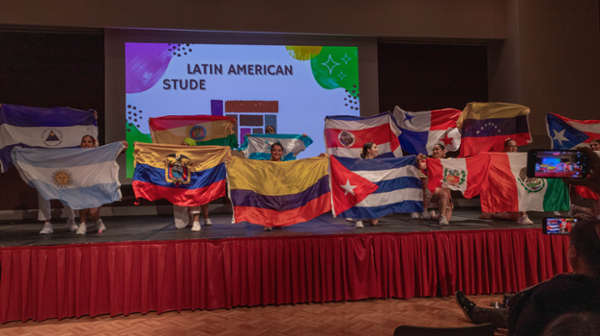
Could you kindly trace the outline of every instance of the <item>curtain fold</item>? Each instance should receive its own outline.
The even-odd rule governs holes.
[[[238,238],[214,240],[154,241],[34,247],[0,248],[0,322],[38,320],[106,314],[113,316],[139,312],[228,308],[240,306],[357,300],[368,298],[401,298],[422,297],[451,295],[459,289],[468,294],[484,294],[514,292],[569,270],[567,256],[569,236],[543,235],[539,229],[507,229],[501,230],[452,231],[321,236]]]

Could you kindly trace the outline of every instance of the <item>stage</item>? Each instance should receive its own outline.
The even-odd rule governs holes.
[[[456,209],[449,226],[439,226],[436,222],[413,219],[407,214],[385,216],[378,225],[357,229],[343,218],[333,219],[328,213],[308,222],[265,232],[262,226],[247,224],[231,224],[231,214],[211,215],[214,225],[197,232],[175,228],[172,216],[104,217],[107,230],[99,235],[92,226],[86,235],[78,235],[65,229],[65,220],[54,222],[54,234],[38,235],[42,225],[36,221],[0,223],[0,322],[37,320],[107,314],[112,316],[137,312],[229,308],[240,306],[357,300],[368,298],[402,298],[452,295],[457,288],[468,294],[485,294],[514,292],[569,270],[567,259],[568,236],[548,236],[541,233],[541,219],[545,213],[530,213],[534,226],[477,219],[480,209]]]

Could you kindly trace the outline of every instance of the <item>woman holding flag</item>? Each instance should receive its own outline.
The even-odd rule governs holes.
[[[368,142],[363,145],[360,156],[361,158],[366,160],[370,159],[374,159],[378,154],[378,149],[376,144],[372,142]],[[355,228],[364,228],[364,226],[362,220],[357,220],[355,224]],[[379,220],[378,218],[376,219],[370,219],[368,220],[372,226],[374,226],[378,224]],[[350,220],[352,219],[348,219],[346,220]]]
[[[430,193],[429,204],[437,204],[440,210],[440,216],[432,215],[431,220],[437,220],[440,225],[449,225],[449,221],[452,215],[453,210],[453,206],[450,189],[443,187],[437,187],[432,194]],[[444,159],[446,156],[446,150],[444,145],[440,143],[435,145],[432,152],[432,158],[437,159]],[[426,155],[420,153],[417,158],[418,162],[418,168],[422,170],[427,170],[426,160],[425,162]],[[424,208],[424,213],[427,211]]]

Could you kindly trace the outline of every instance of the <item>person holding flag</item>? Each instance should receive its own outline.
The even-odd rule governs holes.
[[[436,187],[433,193],[429,192],[429,204],[437,204],[440,210],[439,216],[434,215],[430,216],[432,220],[437,220],[440,225],[449,225],[449,221],[452,215],[453,210],[453,206],[450,189],[445,187],[439,186],[441,187]],[[446,157],[446,150],[444,144],[436,144],[433,148],[432,158],[437,159],[442,159]],[[422,170],[427,170],[426,155],[420,153],[417,158],[418,162],[418,168]],[[423,212],[427,212],[424,207]]]
[[[376,144],[372,142],[368,142],[363,145],[360,156],[363,159],[368,160],[377,157],[379,151]],[[355,228],[364,228],[364,227],[362,220],[358,219],[355,224]],[[377,225],[379,221],[378,217],[377,219],[368,219],[369,223],[373,226]],[[348,218],[347,220],[351,221],[352,219]]]

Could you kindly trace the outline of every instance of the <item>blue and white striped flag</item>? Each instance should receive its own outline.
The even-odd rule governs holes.
[[[423,194],[422,183],[418,175],[418,169],[416,165],[416,156],[410,156],[398,158],[367,159],[369,160],[338,157],[331,158],[331,186],[334,205],[335,214],[342,217],[361,219],[373,219],[393,213],[423,212]],[[361,194],[361,188],[368,188],[369,182],[378,186],[375,190],[359,202],[355,204],[346,202],[351,202],[350,195]],[[369,181],[364,185],[363,180]]]
[[[240,146],[239,150],[244,152],[246,158],[262,160],[269,160],[271,156],[270,149],[274,143],[280,143],[283,148],[283,152],[282,161],[288,161],[295,160],[297,155],[306,149],[313,141],[310,137],[301,135],[289,134],[246,134],[244,143]]]
[[[26,147],[57,148],[78,147],[84,135],[91,135],[97,139],[98,132],[97,123],[93,110],[84,111],[65,107],[51,108],[40,108],[2,104],[0,108],[0,172],[4,172],[13,166],[11,151],[15,146]]]
[[[65,148],[49,150],[38,148],[14,148],[12,152],[13,161],[24,181],[37,189],[45,200],[58,199],[74,209],[84,209],[98,207],[121,199],[120,185],[118,177],[119,167],[115,160],[124,147],[121,141],[96,148]]]

